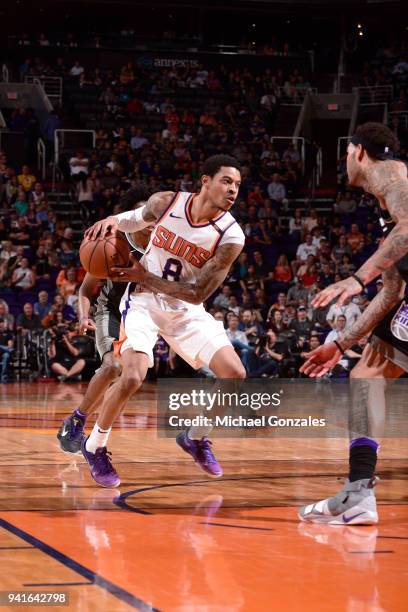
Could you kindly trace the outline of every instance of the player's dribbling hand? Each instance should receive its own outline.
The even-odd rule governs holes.
[[[115,282],[138,282],[143,283],[146,277],[146,270],[136,259],[132,257],[132,267],[127,268],[115,267],[111,268],[111,272],[110,279]]]
[[[79,322],[79,333],[82,335],[86,334],[87,330],[91,330],[96,331],[96,326],[93,320],[89,318],[85,317],[82,317]]]
[[[334,342],[330,342],[330,343],[322,345],[310,352],[306,354],[307,360],[300,368],[300,372],[310,377],[320,377],[327,373],[339,362],[342,357],[342,353]]]
[[[115,234],[118,230],[118,222],[114,216],[110,216],[103,220],[97,222],[92,226],[86,230],[84,236],[89,240],[94,240],[98,237],[102,239],[108,234]]]
[[[359,282],[352,277],[350,277],[336,283],[330,285],[316,295],[312,302],[312,306],[316,308],[325,307],[336,298],[339,298],[336,304],[339,307],[343,305],[346,299],[355,295],[361,293],[362,288]]]

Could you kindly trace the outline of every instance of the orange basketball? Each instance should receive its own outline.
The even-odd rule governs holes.
[[[118,234],[114,234],[101,239],[92,240],[84,239],[80,246],[79,252],[81,264],[86,271],[98,278],[104,279],[110,276],[112,267],[127,267],[129,260],[130,247],[128,241],[122,236]]]

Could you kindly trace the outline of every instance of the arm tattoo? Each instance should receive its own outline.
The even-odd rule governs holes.
[[[165,210],[169,205],[171,201],[174,196],[174,192],[157,192],[151,196],[147,202],[143,211],[143,218],[146,222],[150,222],[154,223],[161,216]]]
[[[398,162],[381,162],[368,171],[366,189],[375,195],[379,200],[385,204],[396,225],[378,249],[358,270],[357,274],[366,284],[392,266],[408,253],[408,183],[405,165]]]
[[[218,248],[214,257],[209,260],[203,267],[196,284],[165,280],[151,273],[147,272],[143,285],[152,290],[195,304],[200,304],[214,292],[222,283],[226,277],[232,264],[239,255],[244,245],[228,243]]]
[[[384,317],[398,302],[402,297],[405,284],[396,267],[391,267],[383,273],[383,280],[384,284],[383,288],[370,303],[361,315],[355,322],[350,329],[346,330],[339,340],[343,348],[348,349],[359,340],[373,330]]]

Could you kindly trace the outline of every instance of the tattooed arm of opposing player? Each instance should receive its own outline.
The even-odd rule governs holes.
[[[408,253],[408,181],[406,177],[406,168],[402,169],[402,164],[398,163],[394,172],[386,166],[380,166],[372,172],[373,178],[368,177],[370,188],[385,204],[396,225],[376,251],[359,269],[356,274],[366,284],[392,266]]]
[[[133,268],[112,268],[112,280],[117,280],[123,282],[130,282],[134,281],[142,283],[144,287],[152,290],[158,293],[162,293],[194,304],[200,304],[212,294],[222,283],[226,277],[232,264],[242,251],[243,245],[232,243],[219,246],[214,256],[203,266],[200,276],[195,284],[168,280],[164,279],[145,270],[139,263],[135,261]]]
[[[405,284],[403,280],[395,267],[387,269],[383,274],[383,279],[384,285],[382,290],[377,294],[354,324],[338,338],[339,344],[345,351],[352,346],[360,339],[372,331],[390,310],[396,305],[403,295]],[[338,345],[334,341],[321,346],[307,354],[307,361],[300,367],[300,372],[312,377],[320,377],[327,373],[339,362],[343,355]]]
[[[174,196],[174,192],[157,192],[151,196],[145,205],[137,209],[110,216],[103,220],[99,221],[85,231],[85,237],[90,240],[94,240],[98,237],[103,238],[108,234],[113,234],[118,231],[127,232],[135,232],[154,224],[170,204]]]
[[[405,283],[395,266],[393,266],[382,273],[383,287],[370,303],[353,325],[341,335],[338,339],[343,349],[345,350],[353,345],[360,339],[370,332],[381,322],[384,317],[403,297],[405,287]]]

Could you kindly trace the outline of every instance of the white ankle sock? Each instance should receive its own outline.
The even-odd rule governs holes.
[[[105,447],[107,443],[111,431],[111,427],[107,430],[101,429],[97,422],[96,422],[90,435],[87,441],[85,446],[87,451],[94,454],[97,448]]]
[[[192,440],[200,440],[204,437],[206,437],[209,435],[213,428],[212,426],[192,426],[188,428],[187,433],[188,438]]]

